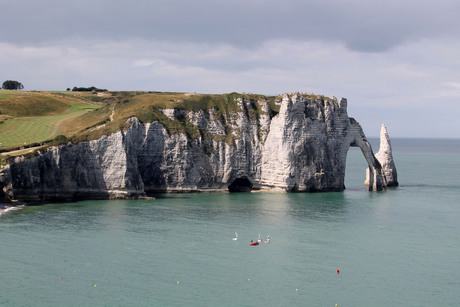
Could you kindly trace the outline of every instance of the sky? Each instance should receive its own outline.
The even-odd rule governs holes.
[[[368,137],[378,136],[381,124],[385,123],[390,137],[415,137],[460,138],[460,1],[456,0],[345,0],[133,0],[129,1],[107,0],[0,0],[0,81],[13,80],[21,82],[26,90],[64,90],[68,88],[94,86],[111,90],[172,91],[216,94],[234,92],[273,95],[295,92],[303,92],[348,99],[348,114],[360,123]]]

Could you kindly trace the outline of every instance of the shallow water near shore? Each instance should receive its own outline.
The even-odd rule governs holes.
[[[274,193],[162,194],[155,200],[119,200],[45,204],[8,212],[0,216],[0,244],[1,274],[0,305],[15,306],[336,306],[455,306],[460,300],[460,248],[458,242],[460,235],[460,180],[457,173],[460,168],[460,140],[429,140],[395,139],[392,144],[401,187],[382,192],[367,192],[363,185],[366,163],[358,149],[350,150],[347,161],[346,191],[342,193],[286,194]],[[250,248],[249,241],[258,239],[259,233],[263,239],[270,234],[272,242]],[[232,240],[237,231],[239,240]],[[378,144],[373,144],[374,150],[378,150]]]

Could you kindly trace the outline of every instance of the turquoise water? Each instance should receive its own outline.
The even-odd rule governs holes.
[[[460,204],[460,178],[460,140],[422,140],[396,139],[392,143],[401,187],[383,192],[368,192],[363,186],[365,162],[358,149],[350,150],[347,162],[346,192],[340,193],[294,194],[267,193],[215,194],[179,194],[161,195],[155,200],[88,201],[72,203],[58,203],[27,207],[0,215],[0,305],[11,306],[336,306],[456,306],[460,301]],[[271,243],[250,248],[249,241],[258,239],[260,232],[262,239],[271,234]],[[237,241],[231,240],[235,232],[240,236]]]

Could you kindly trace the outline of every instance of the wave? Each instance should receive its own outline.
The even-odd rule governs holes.
[[[25,205],[6,205],[0,204],[0,216],[5,213],[7,213],[7,212],[21,209]]]

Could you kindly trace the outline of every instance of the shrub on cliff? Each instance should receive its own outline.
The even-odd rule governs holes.
[[[61,134],[61,135],[56,136],[53,140],[53,143],[59,144],[63,144],[67,142],[68,141],[67,137]]]
[[[8,81],[4,81],[2,85],[2,89],[9,90],[19,90],[24,88],[24,87],[20,82],[12,80],[6,80]]]
[[[96,92],[94,93],[101,92],[107,92],[107,89],[100,89],[93,86],[89,87],[73,87],[72,91],[87,92]]]

